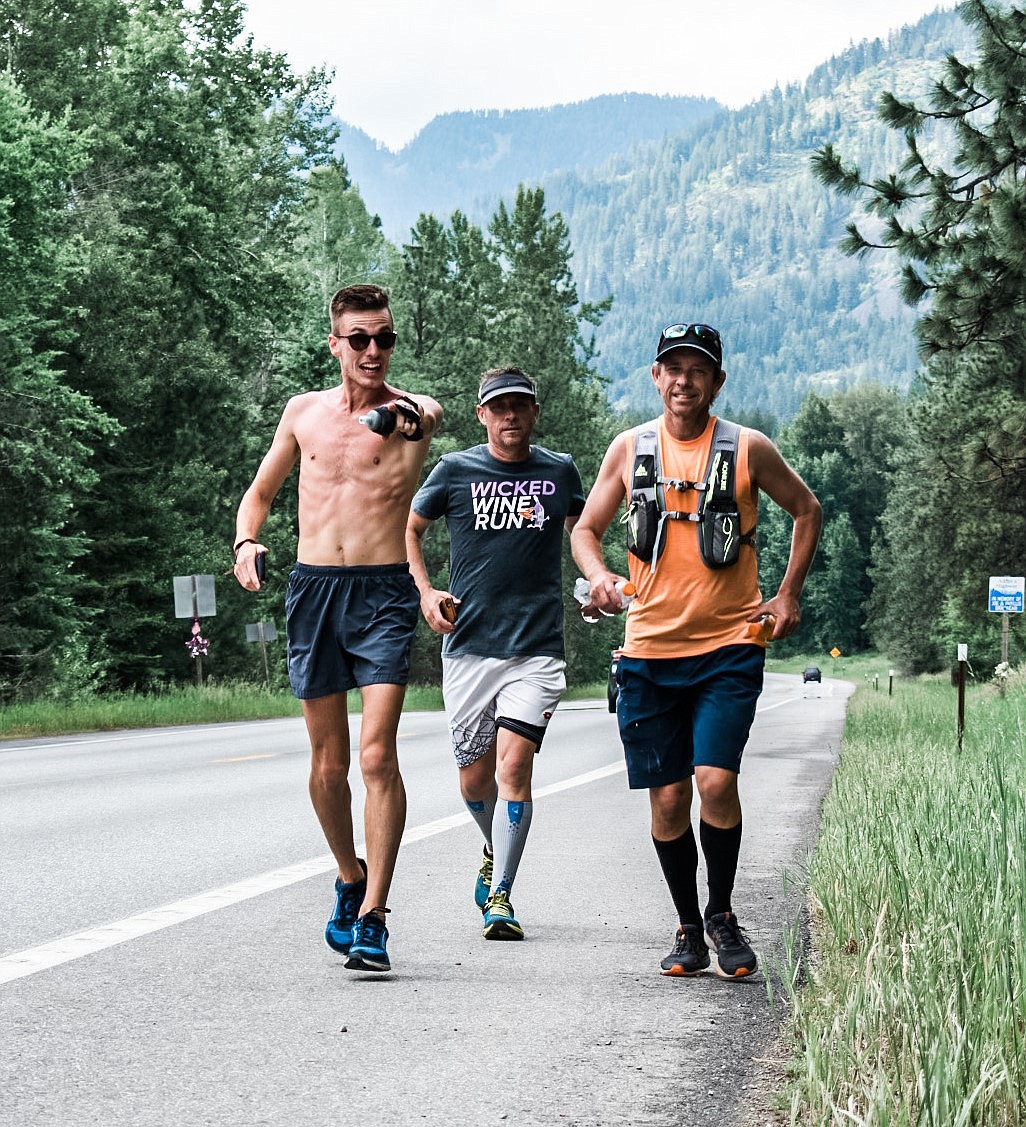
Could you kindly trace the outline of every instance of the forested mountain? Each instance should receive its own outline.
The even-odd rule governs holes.
[[[664,106],[682,117],[674,130],[672,112],[657,118],[661,140],[625,147],[599,169],[593,165],[603,142],[635,141],[639,133],[616,125],[617,98],[518,114],[448,115],[433,122],[398,157],[379,149],[373,154],[381,164],[372,176],[367,151],[339,143],[369,210],[381,215],[386,232],[413,207],[444,217],[458,207],[479,223],[495,208],[494,192],[510,200],[516,182],[498,178],[527,166],[498,158],[502,126],[524,125],[526,142],[537,143],[543,168],[560,156],[561,169],[540,176],[550,210],[561,212],[570,230],[575,277],[583,300],[615,299],[596,333],[599,369],[609,378],[613,406],[655,410],[648,368],[659,327],[679,320],[704,320],[721,327],[726,339],[729,380],[724,396],[727,407],[791,418],[809,389],[827,394],[866,379],[907,388],[918,365],[910,312],[899,299],[890,262],[848,259],[836,249],[853,209],[813,177],[809,160],[815,150],[832,141],[870,170],[900,163],[900,140],[875,115],[881,90],[912,95],[926,90],[949,51],[964,52],[973,37],[955,13],[941,11],[881,41],[862,43],[819,67],[804,84],[775,90],[739,112],[696,104],[688,121],[669,99]],[[648,113],[665,100],[653,99]]]
[[[913,313],[902,305],[895,285],[896,263],[844,257],[836,247],[853,213],[852,205],[816,181],[809,161],[814,151],[831,141],[872,174],[901,163],[901,139],[875,116],[881,90],[912,96],[927,90],[946,54],[969,44],[971,35],[954,13],[937,13],[894,35],[887,45],[878,40],[856,46],[817,69],[803,85],[774,91],[752,105],[681,136],[619,158],[601,175],[566,174],[544,182],[550,206],[566,215],[575,252],[575,276],[586,299],[613,293],[614,305],[598,330],[599,366],[612,378],[611,402],[635,407],[651,390],[648,368],[659,326],[683,320],[704,320],[721,328],[726,339],[727,403],[735,409],[761,409],[789,419],[810,389],[823,394],[846,389],[865,379],[906,387],[919,363],[912,333]]]
[[[727,112],[712,99],[629,94],[602,96],[582,102],[541,109],[452,112],[433,118],[398,154],[389,151],[352,125],[340,122],[337,154],[342,156],[361,195],[381,219],[383,232],[396,243],[404,243],[421,212],[445,219],[457,208],[480,221],[490,216],[499,197],[510,198],[518,183],[537,183],[546,175],[559,171],[585,171],[604,165],[614,154],[626,152],[635,145],[677,135]]]

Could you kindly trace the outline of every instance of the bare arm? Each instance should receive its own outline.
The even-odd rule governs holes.
[[[407,393],[399,393],[416,403],[421,413],[420,424],[423,430],[423,439],[430,439],[440,428],[443,416],[443,409],[437,401],[426,395]],[[411,436],[415,433],[417,424],[411,420],[406,419],[400,412],[396,414],[397,432]]]
[[[290,400],[283,412],[270,447],[264,457],[251,484],[240,502],[236,520],[235,545],[244,540],[250,541],[240,546],[236,554],[234,573],[239,583],[246,589],[256,591],[261,587],[256,575],[255,560],[258,553],[267,550],[259,541],[259,532],[266,520],[272,503],[283,483],[293,468],[299,456],[299,445],[292,426],[295,400]]]
[[[822,524],[821,504],[805,483],[783,458],[775,446],[765,435],[752,431],[749,438],[749,469],[753,484],[789,514],[794,522],[788,563],[777,593],[759,608],[759,614],[772,614],[777,618],[773,638],[785,638],[796,630],[801,620],[800,597],[817,548]]]
[[[441,614],[440,607],[442,600],[453,597],[448,591],[441,591],[432,587],[423,556],[422,545],[423,537],[433,523],[411,510],[407,523],[406,536],[406,548],[411,574],[421,596],[421,608],[423,616],[434,632],[441,634],[452,633],[453,625]]]
[[[422,425],[424,429],[425,437],[430,437],[436,433],[441,426],[444,413],[440,404],[431,397],[424,395],[418,395],[414,397],[423,410]]]
[[[625,432],[614,439],[607,451],[582,513],[572,532],[571,542],[574,559],[591,585],[592,605],[607,613],[617,613],[623,609],[615,586],[616,582],[623,578],[607,571],[602,551],[602,539],[626,495],[622,477],[627,437]]]

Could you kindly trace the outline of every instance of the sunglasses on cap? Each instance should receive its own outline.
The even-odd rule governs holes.
[[[663,329],[661,335],[664,340],[678,339],[686,337],[690,333],[699,339],[720,345],[720,335],[716,329],[706,324],[676,324]]]
[[[390,330],[384,330],[374,334],[370,334],[362,332],[357,332],[337,338],[346,340],[354,352],[361,352],[367,349],[372,339],[380,350],[384,351],[391,350],[397,342],[397,334]]]

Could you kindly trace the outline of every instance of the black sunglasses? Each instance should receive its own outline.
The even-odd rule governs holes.
[[[337,338],[346,340],[354,352],[361,352],[367,349],[372,339],[381,351],[391,350],[397,342],[397,334],[390,330],[384,330],[374,334],[370,334],[362,332],[357,332]]]
[[[661,335],[665,340],[684,338],[691,332],[700,339],[710,340],[718,344],[720,340],[720,336],[717,330],[711,326],[704,324],[677,324],[663,329]]]

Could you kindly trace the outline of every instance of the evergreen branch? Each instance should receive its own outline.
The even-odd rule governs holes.
[[[912,264],[905,264],[901,275],[900,294],[905,304],[913,307],[919,304],[932,288],[921,276]]]
[[[842,195],[853,196],[861,189],[869,186],[862,179],[858,166],[845,166],[832,143],[827,143],[820,149],[814,152],[810,158],[813,175],[823,184],[834,189]]]
[[[910,193],[905,182],[892,173],[886,178],[875,179],[869,187],[875,194],[868,204],[869,209],[876,214],[887,215],[898,209],[914,197]]]
[[[893,248],[888,244],[877,244],[869,242],[861,233],[855,223],[849,223],[846,227],[846,235],[838,242],[838,247],[843,254],[853,257],[862,257],[871,250],[888,250]]]
[[[877,104],[877,115],[883,122],[891,127],[917,133],[922,127],[929,115],[920,109],[913,103],[900,100],[891,91],[885,91],[880,97]]]
[[[1021,59],[1026,59],[1026,48],[1022,42],[1016,47],[999,29],[999,23],[985,3],[971,2],[962,5],[960,13],[965,20],[979,27],[985,26],[998,44],[1009,54]],[[1023,14],[1020,9],[1013,8],[1002,17],[1001,23],[1008,21],[1014,25],[1023,21]],[[1024,28],[1018,27],[1017,31],[1022,32]]]

